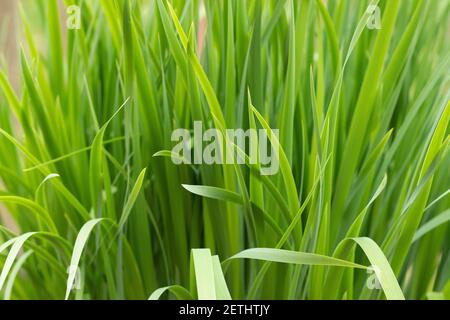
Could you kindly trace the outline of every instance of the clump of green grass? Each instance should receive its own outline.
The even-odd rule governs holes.
[[[415,1],[229,0],[225,1],[173,0],[64,1],[81,8],[81,29],[67,30],[60,25],[57,0],[22,2],[21,87],[17,93],[9,82],[6,67],[0,74],[0,200],[14,226],[0,225],[0,296],[5,299],[157,299],[164,297],[183,299],[404,299],[450,299],[450,233],[449,74],[449,1]],[[271,136],[270,143],[280,147],[280,172],[274,176],[261,176],[258,165],[174,165],[170,160],[172,130],[179,128],[193,129],[194,120],[221,131],[227,128],[280,128],[280,137]],[[381,29],[367,29],[368,5],[377,5],[381,13]],[[36,42],[39,34],[45,44]]]

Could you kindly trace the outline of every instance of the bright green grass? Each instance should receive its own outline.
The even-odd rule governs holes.
[[[283,299],[450,299],[450,174],[449,133],[450,1],[404,0],[375,1],[253,0],[204,1],[208,25],[203,47],[199,49],[199,31],[204,23],[198,0],[133,0],[65,1],[81,6],[82,29],[71,31],[59,26],[57,0],[22,1],[20,90],[14,91],[10,83],[6,64],[0,76],[0,200],[15,225],[0,226],[0,297],[6,299],[151,299],[166,298],[232,299],[260,298]],[[271,144],[281,146],[279,174],[261,177],[258,165],[174,165],[170,159],[172,130],[193,127],[194,120],[215,128],[280,128],[280,140],[272,136]],[[382,14],[380,31],[366,28],[368,4],[378,4]],[[370,266],[377,266],[380,272],[378,282]],[[79,273],[67,272],[70,265]]]

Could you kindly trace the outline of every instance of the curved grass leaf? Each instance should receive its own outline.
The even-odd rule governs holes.
[[[127,220],[136,201],[143,184],[146,171],[146,169],[143,169],[139,175],[131,191],[127,201],[124,207],[119,223],[119,230],[122,229]]]
[[[405,300],[404,295],[400,287],[393,271],[390,265],[383,252],[380,248],[372,239],[365,237],[360,237],[351,239],[356,242],[362,249],[366,255],[372,265],[375,269],[375,273],[388,300]]]
[[[2,290],[4,284],[14,262],[25,242],[31,237],[36,234],[38,233],[36,232],[29,232],[17,237],[13,239],[12,246],[6,260],[1,272],[0,277],[0,290]]]
[[[208,198],[217,200],[228,201],[239,204],[243,204],[242,197],[238,194],[234,192],[222,188],[206,186],[187,185],[183,184],[182,186],[188,191],[194,194]]]
[[[13,288],[15,280],[23,265],[33,252],[34,251],[30,250],[21,255],[20,257],[14,265],[9,275],[8,280],[5,287],[4,299],[6,300],[10,300],[11,298]]]
[[[0,196],[0,202],[17,204],[27,208],[38,217],[42,218],[47,224],[50,230],[58,235],[58,231],[52,219],[47,211],[34,201],[25,198],[14,196]]]
[[[282,263],[305,265],[337,266],[363,269],[367,269],[368,267],[351,262],[323,255],[278,249],[266,248],[255,248],[245,250],[231,257],[224,261],[224,264],[234,259],[252,259],[259,260]]]
[[[173,294],[177,299],[182,300],[192,300],[192,297],[189,291],[183,287],[178,285],[172,285],[174,286],[169,286],[157,289],[151,294],[148,300],[159,300],[159,299],[165,292],[169,292]]]
[[[69,270],[69,274],[67,280],[66,291],[65,296],[65,300],[67,300],[73,287],[76,275],[78,269],[81,256],[84,249],[91,233],[94,227],[105,219],[94,219],[85,223],[78,233],[74,246],[70,263]]]

